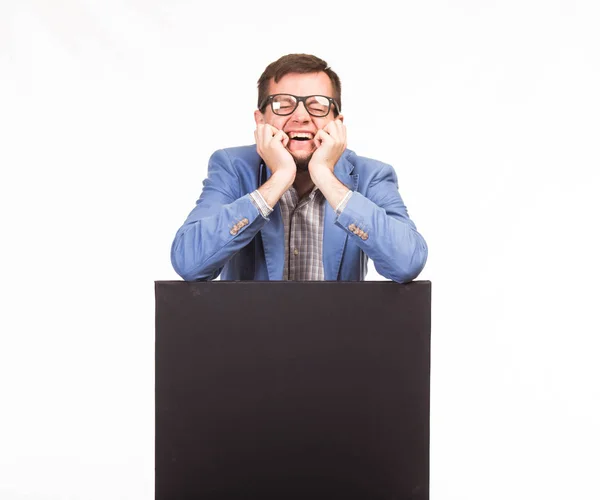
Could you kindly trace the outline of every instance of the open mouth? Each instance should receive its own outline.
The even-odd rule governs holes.
[[[313,134],[307,133],[299,133],[293,132],[288,134],[290,139],[290,140],[302,142],[305,141],[311,141],[313,138]]]

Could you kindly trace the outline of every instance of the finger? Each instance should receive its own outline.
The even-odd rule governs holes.
[[[280,130],[273,126],[269,124],[266,124],[265,126],[268,130],[271,135],[271,137],[274,137]]]
[[[330,139],[330,138],[329,134],[322,129],[317,131],[313,140],[317,148],[321,146],[325,141],[326,139]]]
[[[328,133],[333,139],[336,142],[340,141],[339,140],[339,130],[334,120],[333,122],[328,123],[324,129],[324,131]]]
[[[342,121],[337,119],[329,123],[328,123],[325,129],[333,139],[336,144],[345,145],[346,141],[346,131],[345,126]]]
[[[343,123],[339,120],[336,120],[331,123],[331,129],[330,134],[335,138],[336,142],[342,142],[344,141],[345,133],[345,127]]]
[[[268,146],[272,148],[278,148],[280,144],[285,148],[289,139],[287,135],[281,130],[273,128],[273,131],[276,131],[274,135],[268,138],[267,141]]]
[[[326,143],[333,143],[334,139],[332,135],[327,130],[323,129],[322,129],[317,132],[315,138],[318,138],[321,142]]]
[[[267,145],[271,139],[273,135],[268,124],[264,124],[262,128],[262,132],[261,136],[262,138],[263,144]]]
[[[263,140],[264,136],[265,125],[264,124],[261,124],[257,125],[257,135],[261,141]]]
[[[283,142],[285,133],[281,130],[277,130],[274,134],[272,138],[275,141],[279,142]]]
[[[254,135],[257,148],[257,152],[262,156],[263,148],[263,143],[261,137],[261,131],[259,127],[260,127],[259,125],[255,131],[254,130]]]
[[[265,135],[266,128],[264,124],[262,124],[257,126],[257,136],[260,143],[263,148],[266,144]]]
[[[342,121],[339,121],[338,127],[339,131],[339,136],[345,147],[347,142],[347,131],[346,127]]]

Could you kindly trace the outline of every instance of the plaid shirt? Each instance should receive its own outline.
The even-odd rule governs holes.
[[[324,280],[324,271],[322,255],[324,218],[326,199],[319,189],[315,186],[309,195],[299,200],[297,190],[292,186],[284,193],[279,202],[284,227],[285,243],[285,252],[283,280],[307,281],[312,280]],[[256,190],[249,195],[265,219],[274,210],[266,204],[261,194]],[[339,217],[351,196],[350,191],[338,206],[335,211]]]
[[[285,255],[283,280],[324,280],[324,271],[322,259],[323,229],[324,213],[326,200],[321,192],[315,187],[310,194],[299,200],[298,193],[294,187],[290,187],[283,195],[279,202],[284,226],[285,240]]]

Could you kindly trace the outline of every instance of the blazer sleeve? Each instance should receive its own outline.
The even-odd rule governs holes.
[[[411,281],[421,272],[427,260],[428,248],[422,235],[417,232],[415,225],[408,215],[406,208],[398,191],[397,177],[391,165],[382,164],[382,168],[373,177],[364,195],[358,192],[354,192],[336,222],[348,232],[352,241],[372,260],[378,273],[384,277],[400,283]]]
[[[190,213],[182,226],[177,232],[171,248],[171,262],[176,272],[186,281],[205,280],[212,280],[218,277],[227,261],[251,241],[269,219],[264,218],[253,203],[248,193],[242,192],[242,183],[229,156],[225,150],[219,150],[212,155],[209,161],[207,177],[203,183],[203,189],[194,209]]]

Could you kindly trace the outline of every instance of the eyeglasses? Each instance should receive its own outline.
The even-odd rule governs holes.
[[[292,114],[296,109],[301,101],[303,102],[306,109],[309,114],[315,117],[324,117],[328,115],[331,109],[331,105],[334,104],[334,113],[339,114],[340,110],[338,105],[334,99],[330,97],[319,95],[301,96],[297,96],[289,94],[275,94],[267,97],[259,108],[264,112],[265,106],[269,103],[274,114],[281,116],[287,116]]]

